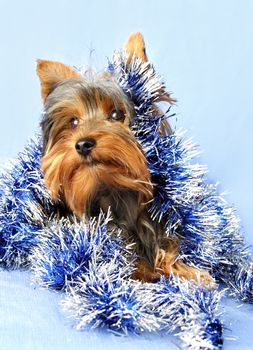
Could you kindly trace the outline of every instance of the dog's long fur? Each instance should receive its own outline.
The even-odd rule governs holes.
[[[163,224],[151,219],[148,211],[148,207],[153,195],[153,186],[144,153],[135,138],[131,130],[131,122],[134,116],[134,109],[132,103],[119,87],[112,76],[107,73],[90,77],[81,76],[79,72],[61,63],[39,60],[37,70],[41,83],[45,113],[41,124],[43,135],[43,150],[42,167],[46,184],[54,201],[59,201],[65,205],[68,211],[72,212],[81,219],[85,214],[87,218],[98,215],[101,209],[106,212],[111,207],[114,224],[121,228],[136,244],[136,251],[140,257],[134,277],[146,280],[152,280],[156,277],[158,272],[168,275],[172,272],[183,278],[196,279],[197,270],[187,266],[181,261],[177,261],[179,242],[170,240],[164,236]],[[129,63],[134,55],[146,62],[147,58],[143,39],[140,33],[135,33],[129,39],[126,46]],[[76,144],[83,139],[93,140],[95,145],[87,155],[83,156],[76,151]],[[161,98],[170,103],[174,101],[167,92],[161,91]],[[170,132],[170,127],[164,123],[162,132],[166,133]],[[202,272],[202,277],[209,280],[209,274]],[[119,120],[112,119],[112,115],[121,116]]]

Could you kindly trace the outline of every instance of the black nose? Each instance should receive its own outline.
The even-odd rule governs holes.
[[[96,143],[95,139],[91,138],[83,138],[85,139],[81,139],[76,143],[75,147],[78,153],[83,156],[87,156],[89,154],[96,144]]]

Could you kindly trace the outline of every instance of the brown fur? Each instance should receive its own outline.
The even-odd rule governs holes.
[[[42,128],[44,139],[44,155],[41,163],[45,181],[54,201],[60,201],[66,205],[68,209],[82,219],[84,214],[88,217],[95,215],[100,208],[105,211],[111,207],[115,225],[121,227],[128,236],[129,240],[133,239],[136,244],[136,250],[139,257],[133,277],[146,281],[152,281],[162,274],[169,276],[173,274],[185,279],[200,279],[206,283],[212,282],[209,274],[188,266],[178,258],[179,241],[166,238],[162,224],[151,219],[148,211],[149,203],[152,199],[154,186],[151,181],[146,159],[130,128],[131,119],[134,112],[131,103],[117,85],[109,74],[97,76],[91,81],[82,76],[78,72],[62,63],[39,60],[37,70],[41,83],[42,97],[45,107],[45,114],[42,123]],[[143,62],[147,62],[144,40],[140,33],[134,33],[129,39],[126,45],[129,64],[133,56],[139,57]],[[84,157],[76,151],[75,146],[79,140],[86,138],[95,140],[95,146],[89,154]],[[175,102],[164,89],[156,101]],[[119,121],[109,119],[110,113],[115,110],[120,111],[124,118]],[[164,123],[161,132],[165,134],[171,132],[168,124]],[[72,123],[74,117],[78,123],[74,128]]]
[[[134,55],[139,58],[144,62],[147,62],[148,60],[146,53],[145,44],[144,39],[141,33],[137,32],[138,33],[132,33],[128,39],[127,44],[126,42],[125,48],[128,53],[128,63],[130,63]]]
[[[80,75],[75,70],[68,66],[59,62],[55,62],[44,60],[38,60],[37,63],[37,73],[40,79],[41,83],[41,90],[43,101],[53,89],[56,84],[65,79],[74,78],[72,77],[77,77]]]

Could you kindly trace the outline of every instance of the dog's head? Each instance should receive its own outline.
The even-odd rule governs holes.
[[[93,75],[93,77],[82,75],[77,70],[58,62],[38,60],[37,70],[41,83],[42,95],[45,111],[42,122],[43,142],[43,148],[42,169],[44,173],[45,182],[50,191],[53,201],[61,200],[80,218],[84,213],[90,215],[98,208],[106,209],[121,198],[121,203],[134,204],[138,213],[152,197],[152,186],[145,156],[131,129],[131,122],[134,117],[134,109],[131,102],[118,85],[114,78],[108,73]],[[142,36],[138,33],[131,36],[126,45],[129,64],[134,56],[140,58],[143,62],[147,61],[144,42]],[[119,212],[122,208],[114,209]]]

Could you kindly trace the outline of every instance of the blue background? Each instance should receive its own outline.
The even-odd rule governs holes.
[[[220,191],[229,191],[228,200],[235,204],[241,217],[248,243],[253,244],[252,219],[252,171],[253,132],[252,109],[253,95],[252,91],[253,75],[253,1],[213,0],[203,0],[151,1],[147,0],[69,1],[14,1],[0,0],[0,96],[1,100],[0,157],[1,164],[22,149],[26,141],[37,130],[41,112],[40,89],[39,82],[35,71],[37,58],[58,60],[74,66],[91,65],[98,70],[103,69],[115,49],[122,47],[130,33],[134,31],[141,31],[145,37],[148,56],[165,79],[168,88],[178,100],[177,106],[173,107],[178,116],[172,124],[177,128],[188,129],[188,135],[193,137],[203,151],[200,161],[208,165],[210,181],[221,183]],[[1,289],[0,302],[4,301],[5,307],[2,322],[7,318],[10,328],[16,328],[17,338],[10,336],[5,325],[4,332],[7,337],[1,346],[3,350],[14,349],[14,343],[19,342],[19,349],[40,349],[37,335],[39,329],[48,340],[47,349],[70,348],[80,349],[87,339],[87,335],[72,333],[63,326],[64,321],[55,310],[57,296],[44,291],[35,291],[27,299],[27,275],[1,273],[4,288]],[[40,324],[40,328],[27,333],[29,325],[25,328],[20,326],[24,321],[20,315],[28,308],[34,310],[30,303],[38,304],[37,300],[45,304],[45,328],[40,314],[44,309],[40,306],[32,317],[30,327]],[[88,347],[96,348],[101,340],[105,350],[115,338],[102,338],[96,333],[91,333],[88,340],[94,343]],[[240,330],[233,322],[232,330],[234,335],[242,335],[238,349],[250,349],[250,342],[245,344],[246,339],[242,334],[246,329],[247,323]],[[142,343],[127,341],[118,341],[114,345],[129,347],[149,346],[155,349],[155,339]],[[245,317],[252,324],[252,317],[231,311],[230,318],[235,318],[242,327]],[[14,299],[8,298],[10,285],[15,290],[15,282],[20,293],[16,293]],[[48,335],[53,329],[59,337],[59,343]],[[62,342],[59,336],[61,332],[70,341]],[[237,348],[234,344],[227,347],[233,349]],[[20,336],[25,330],[25,337]]]

